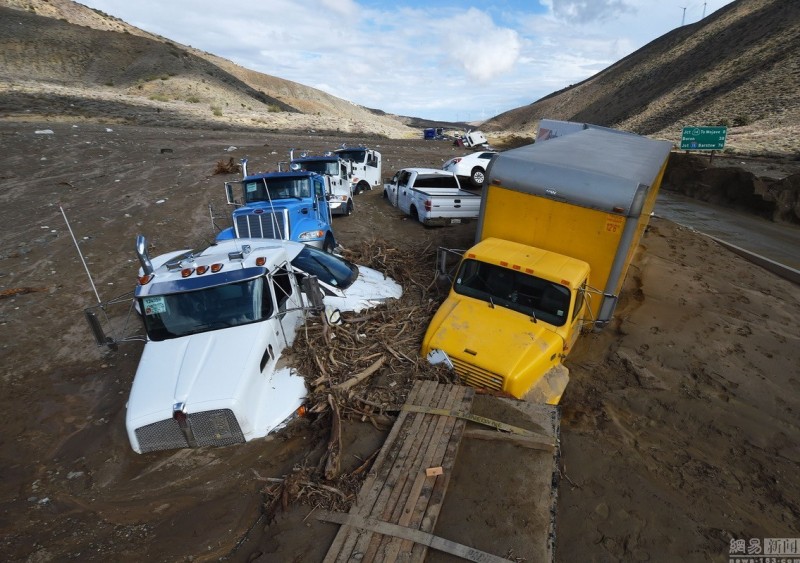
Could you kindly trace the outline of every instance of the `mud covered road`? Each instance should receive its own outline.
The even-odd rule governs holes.
[[[4,225],[0,247],[0,366],[4,427],[0,437],[0,550],[9,561],[200,561],[320,561],[337,527],[310,519],[311,506],[294,504],[268,525],[262,516],[264,478],[285,476],[324,447],[318,428],[304,421],[277,435],[235,447],[134,454],[125,435],[125,404],[142,344],[130,344],[108,354],[95,347],[81,312],[96,301],[58,208],[64,207],[103,300],[132,290],[138,266],[132,247],[137,233],[147,235],[156,253],[203,245],[214,238],[208,205],[225,218],[223,180],[236,178],[210,174],[218,160],[249,158],[251,171],[272,168],[294,148],[321,150],[362,142],[383,152],[385,177],[402,166],[435,166],[458,153],[449,143],[328,136],[316,133],[249,133],[112,126],[93,124],[1,123],[0,138],[5,163],[0,175],[0,217]],[[602,333],[585,335],[568,361],[572,379],[562,400],[561,464],[556,549],[556,560],[727,561],[732,539],[800,537],[800,485],[794,475],[800,458],[800,355],[800,289],[729,252],[691,230],[654,217],[629,276],[615,323]],[[417,241],[458,248],[471,243],[474,225],[428,230],[401,217],[374,191],[359,196],[354,216],[334,219],[336,234],[345,248],[375,237],[399,247]],[[500,517],[525,499],[525,471],[513,449],[496,462],[502,469],[490,474],[508,493],[476,508],[448,498],[444,511],[463,520],[466,542],[498,541],[486,548],[505,556],[511,546],[500,532],[522,525]],[[345,423],[345,464],[352,467],[376,450],[384,436],[371,425],[356,420]],[[481,468],[473,468],[470,479],[452,482],[453,487],[478,487]],[[430,561],[448,560],[433,553]]]

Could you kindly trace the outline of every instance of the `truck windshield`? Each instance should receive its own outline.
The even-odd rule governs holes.
[[[453,288],[457,293],[510,309],[535,318],[555,326],[565,325],[570,305],[570,290],[566,287],[523,272],[476,260],[466,259],[461,263]]]
[[[308,246],[305,246],[291,262],[294,267],[310,275],[316,276],[320,282],[342,289],[349,287],[356,279],[359,271],[355,265],[341,258]]]
[[[311,191],[309,178],[304,177],[302,178],[265,178],[244,182],[244,188],[245,202],[250,203],[264,201],[299,198],[310,198]]]
[[[271,293],[263,277],[255,279],[187,292],[143,297],[139,298],[139,309],[142,313],[148,337],[152,340],[159,341],[207,331],[247,324],[269,318],[273,308]]]
[[[337,156],[342,159],[358,163],[363,163],[366,158],[366,150],[342,150],[335,152]]]
[[[309,171],[333,176],[337,176],[339,173],[339,165],[337,161],[300,161],[298,162],[293,162],[293,165],[298,165],[300,170]]]

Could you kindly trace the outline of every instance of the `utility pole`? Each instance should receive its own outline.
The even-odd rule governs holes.
[[[685,14],[687,7],[682,7],[683,13],[682,17],[681,26],[684,26],[685,18]]]
[[[703,8],[703,12],[701,20],[702,19],[706,18],[705,17],[706,12],[706,8],[707,2],[704,2]]]

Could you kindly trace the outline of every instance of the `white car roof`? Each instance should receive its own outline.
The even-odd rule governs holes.
[[[405,168],[400,171],[415,172],[419,175],[426,174],[451,176],[452,173],[441,169],[427,168]]]

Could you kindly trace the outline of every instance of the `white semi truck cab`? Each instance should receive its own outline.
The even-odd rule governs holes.
[[[345,311],[358,311],[401,296],[402,288],[383,274],[297,242],[269,239],[234,239],[222,241],[202,251],[180,250],[149,259],[145,237],[139,236],[136,247],[141,266],[134,296],[136,308],[143,320],[147,338],[127,404],[126,425],[132,448],[139,453],[176,448],[227,445],[262,437],[286,423],[303,404],[306,393],[305,380],[289,366],[281,355],[293,342],[298,327],[304,322],[307,311],[329,306]]]
[[[347,147],[343,145],[343,147],[334,151],[333,154],[344,161],[349,162],[351,169],[351,175],[350,180],[353,194],[357,195],[381,185],[382,179],[382,156],[380,152],[363,146],[353,147]]]

